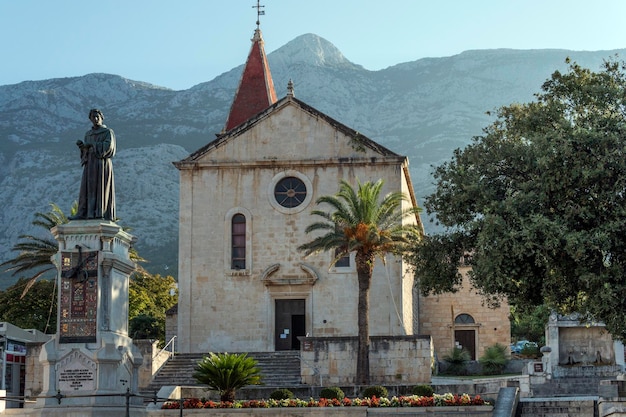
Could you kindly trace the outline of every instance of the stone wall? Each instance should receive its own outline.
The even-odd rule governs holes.
[[[429,383],[431,379],[431,366],[433,362],[432,343],[429,336],[378,336],[371,337],[370,358],[370,384],[413,385],[423,383]],[[306,337],[301,339],[302,346],[301,355],[301,366],[302,380],[303,384],[328,386],[335,385],[353,384],[356,376],[357,337],[334,337],[326,338]]]

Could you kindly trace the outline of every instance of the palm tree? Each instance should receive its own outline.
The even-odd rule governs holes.
[[[312,210],[312,214],[319,216],[324,220],[308,225],[305,232],[321,231],[325,233],[302,245],[298,249],[308,255],[324,251],[336,251],[333,263],[352,252],[356,253],[355,257],[358,283],[358,325],[357,384],[365,385],[369,384],[369,293],[376,256],[380,258],[384,264],[387,253],[400,254],[407,252],[410,238],[419,238],[422,234],[417,217],[415,224],[404,222],[409,216],[418,216],[420,209],[415,206],[406,209],[402,209],[402,203],[409,200],[402,192],[391,192],[378,202],[383,184],[382,178],[375,183],[367,182],[363,184],[359,182],[356,192],[348,182],[341,180],[339,192],[333,196],[322,196],[315,202],[319,205],[325,203],[331,206],[333,211]]]
[[[39,278],[50,271],[57,272],[57,267],[52,260],[54,255],[58,253],[58,242],[50,237],[44,238],[28,234],[18,236],[21,241],[13,246],[12,250],[19,253],[16,257],[0,264],[0,267],[7,267],[5,271],[12,271],[12,276],[28,271],[34,271],[30,277],[26,277],[27,281],[21,296],[23,298],[24,296]],[[47,213],[35,212],[35,218],[32,222],[32,226],[37,226],[43,228],[47,231],[58,225],[68,223],[69,219],[56,204],[50,203],[51,211]],[[129,252],[129,257],[137,265],[138,262],[145,262],[145,259],[141,258],[135,249],[131,248]],[[70,210],[72,215],[77,212],[78,204],[75,200]],[[143,268],[137,266],[138,271],[143,271]]]
[[[13,246],[12,250],[19,253],[16,257],[0,264],[0,267],[7,267],[5,271],[12,271],[12,276],[28,271],[34,271],[33,275],[26,277],[27,281],[21,296],[22,298],[40,277],[53,269],[56,273],[56,266],[51,259],[58,251],[58,245],[57,241],[51,238],[43,238],[28,234],[18,236],[22,240]],[[52,210],[47,213],[35,212],[35,218],[32,222],[33,226],[45,228],[48,232],[52,227],[69,222],[68,218],[56,204],[51,203]]]
[[[193,375],[198,382],[208,385],[209,389],[219,391],[222,402],[234,402],[236,390],[247,385],[260,384],[261,380],[260,368],[257,367],[257,361],[243,353],[239,354],[219,353],[211,353],[199,362]]]

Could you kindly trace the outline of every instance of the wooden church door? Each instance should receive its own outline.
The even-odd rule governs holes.
[[[472,360],[476,360],[476,351],[475,334],[475,330],[455,330],[455,344],[467,350],[470,354]]]

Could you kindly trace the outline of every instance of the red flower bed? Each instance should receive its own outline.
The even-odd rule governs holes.
[[[312,398],[307,401],[298,399],[272,400],[253,400],[233,402],[218,402],[193,398],[184,399],[183,408],[207,408],[211,409],[220,408],[267,408],[290,407],[351,407],[355,406],[368,407],[410,407],[471,406],[490,405],[478,395],[472,397],[467,394],[449,394],[435,395],[429,397],[416,395],[387,398],[378,398],[374,396],[370,398],[358,398],[352,399],[346,398],[342,400],[321,398],[317,400]],[[178,409],[181,401],[168,401],[163,404],[162,409]]]

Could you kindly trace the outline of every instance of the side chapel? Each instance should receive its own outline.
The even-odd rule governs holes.
[[[178,351],[183,353],[216,352],[258,352],[300,349],[299,337],[357,336],[357,280],[353,257],[343,259],[331,267],[334,252],[305,257],[295,248],[313,238],[304,229],[319,218],[310,214],[317,207],[315,203],[320,196],[336,194],[341,179],[355,183],[384,179],[384,193],[400,190],[410,198],[406,204],[417,205],[409,172],[407,157],[397,154],[296,98],[291,80],[285,97],[277,98],[257,21],[250,51],[223,131],[211,142],[175,164],[180,173],[179,300],[177,312]],[[442,305],[441,299],[419,297],[414,285],[414,276],[402,259],[388,255],[386,265],[377,259],[370,294],[370,336],[394,336],[413,335],[430,329],[420,329],[419,312],[436,312]],[[508,309],[507,311],[481,315],[498,323],[498,335],[479,335],[480,328],[494,328],[493,324],[475,323],[465,329],[475,330],[473,350],[498,342],[509,345]],[[452,324],[446,312],[444,327],[443,345],[449,350],[456,342]],[[464,300],[456,296],[456,312],[464,318],[477,316],[477,312],[463,309]],[[408,220],[422,227],[420,216]]]

